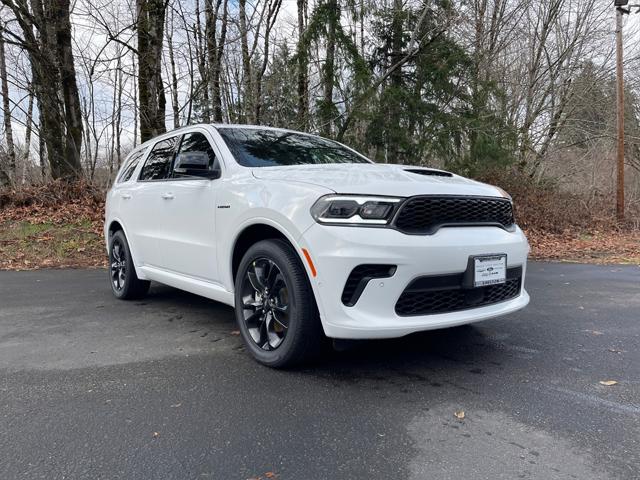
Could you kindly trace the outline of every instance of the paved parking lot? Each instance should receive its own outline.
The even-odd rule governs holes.
[[[472,326],[420,334],[393,341],[364,342],[348,352],[333,353],[317,364],[293,372],[274,371],[255,364],[242,349],[230,308],[167,287],[155,286],[144,301],[120,302],[111,297],[104,270],[0,272],[0,479],[122,478],[317,479],[640,479],[640,268],[533,263],[530,267],[527,287],[534,300],[524,312]],[[601,386],[600,380],[617,380],[617,386]],[[465,411],[464,420],[454,417],[456,411]]]

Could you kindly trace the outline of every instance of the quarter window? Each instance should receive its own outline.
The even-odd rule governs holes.
[[[170,171],[172,161],[174,156],[176,144],[179,137],[173,137],[168,139],[158,142],[153,148],[145,164],[142,169],[139,180],[155,180],[166,179]]]
[[[144,154],[144,150],[133,153],[125,163],[125,166],[122,170],[117,180],[118,183],[126,182],[130,179],[138,164]]]
[[[181,143],[175,163],[174,168],[178,167],[182,164],[196,163],[201,164],[207,163],[210,171],[219,168],[215,154],[207,138],[202,133],[194,132],[185,134]],[[186,176],[174,171],[172,176],[175,178],[181,178]]]

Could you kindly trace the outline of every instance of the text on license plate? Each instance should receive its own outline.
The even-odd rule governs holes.
[[[506,273],[507,257],[504,253],[500,255],[496,255],[476,257],[474,259],[474,287],[505,283],[506,279]]]

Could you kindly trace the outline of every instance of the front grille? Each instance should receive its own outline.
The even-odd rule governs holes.
[[[400,316],[413,316],[446,313],[491,305],[517,297],[521,289],[521,267],[509,269],[507,280],[504,284],[500,284],[468,289],[463,288],[459,285],[451,285],[458,282],[453,279],[456,275],[451,276],[451,281],[445,280],[441,277],[432,277],[438,280],[433,282],[434,288],[418,289],[430,280],[428,276],[413,281],[402,294],[396,304],[395,311]]]
[[[494,225],[509,229],[514,223],[512,203],[507,199],[487,197],[428,196],[421,196],[408,199],[400,208],[394,223],[396,228],[404,233],[415,234],[433,234],[442,226],[459,225]]]
[[[347,279],[341,297],[342,303],[347,306],[351,306],[355,305],[367,284],[372,278],[385,278],[390,277],[396,272],[396,265],[363,264],[354,268]]]

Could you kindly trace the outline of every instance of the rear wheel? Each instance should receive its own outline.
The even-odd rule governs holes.
[[[129,247],[124,233],[120,230],[115,232],[110,238],[109,253],[109,268],[110,282],[113,294],[120,299],[133,299],[143,297],[148,291],[151,282],[138,279],[133,262]]]
[[[280,368],[292,366],[310,359],[318,354],[324,338],[312,290],[304,268],[292,247],[285,241],[274,239],[259,242],[249,248],[240,263],[236,277],[235,308],[237,321],[243,338],[250,352],[258,362],[271,367]]]

